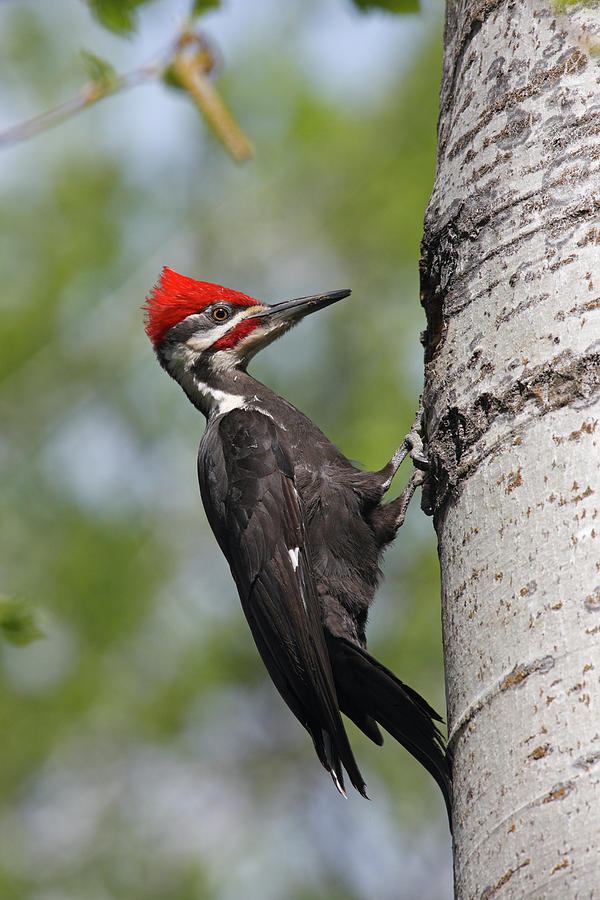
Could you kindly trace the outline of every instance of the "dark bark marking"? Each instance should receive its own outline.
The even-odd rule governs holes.
[[[573,781],[568,781],[566,782],[557,784],[553,788],[542,800],[542,804],[546,804],[558,800],[562,800],[571,793],[575,786]]]
[[[559,129],[552,129],[552,137],[543,143],[544,153],[549,157],[554,157],[558,150],[566,151],[577,141],[584,137],[596,138],[600,130],[600,108],[597,104],[578,117],[574,115],[568,116],[566,119],[560,116],[555,117]],[[548,119],[545,124],[549,126],[553,124],[554,119]]]
[[[544,758],[548,755],[553,752],[553,749],[549,743],[536,747],[527,757],[528,760],[538,760]]]
[[[600,751],[597,751],[587,756],[578,758],[574,763],[574,767],[582,770],[587,773],[592,768],[600,762]]]
[[[593,311],[600,308],[600,297],[597,297],[585,303],[573,306],[570,310],[558,312],[555,316],[555,321],[563,321],[568,316],[575,316],[579,317],[584,313]]]
[[[522,221],[529,223],[535,211],[558,205],[548,199],[551,191],[561,183],[561,176],[539,190],[515,197],[501,206],[495,208],[492,195],[477,190],[469,203],[456,201],[451,207],[443,220],[436,219],[436,211],[431,207],[427,212],[420,259],[421,303],[425,311],[428,325],[421,338],[425,351],[425,364],[431,362],[444,339],[446,318],[468,307],[470,303],[488,296],[497,283],[487,286],[474,294],[467,289],[472,273],[499,255],[506,259],[526,241],[541,231],[546,232],[548,245],[570,239],[572,230],[586,220],[596,221],[600,212],[600,200],[595,197],[586,198],[570,205],[559,205],[555,214],[538,217],[534,224],[524,228],[511,240],[497,242],[493,248],[483,255],[470,251],[470,241],[478,242],[479,232],[491,222],[499,230],[509,213],[522,204]],[[600,243],[600,232],[593,228],[586,233],[586,243]],[[507,322],[514,313],[508,310],[503,316]],[[463,257],[460,263],[459,246]],[[595,301],[589,301],[591,310]],[[512,278],[519,276],[514,272]]]
[[[525,585],[525,586],[521,588],[519,592],[521,597],[531,596],[536,593],[538,586],[536,580],[532,580]]]
[[[535,96],[551,87],[566,74],[579,74],[587,65],[589,60],[587,54],[577,48],[568,50],[562,54],[554,65],[547,69],[533,72],[533,76],[526,85],[508,92],[497,99],[480,117],[476,125],[462,135],[449,150],[447,156],[450,161],[472,144],[473,140],[499,113],[511,111],[522,102]],[[526,114],[521,112],[522,117],[529,118]],[[488,143],[493,139],[489,138]]]
[[[516,873],[521,869],[529,865],[530,865],[531,859],[526,859],[515,868],[510,868],[498,881],[495,886],[486,887],[480,895],[480,900],[490,900],[498,890],[508,883],[515,873]]]
[[[453,98],[455,94],[456,84],[461,73],[467,69],[463,64],[468,49],[473,40],[479,32],[486,18],[501,4],[502,0],[483,0],[483,3],[476,4],[469,19],[464,18],[465,12],[464,7],[460,11],[458,2],[448,3],[445,25],[444,44],[446,48],[453,47],[452,57],[444,60],[444,69],[440,102],[440,115],[438,135],[438,154],[443,153],[447,139],[442,135],[444,131],[442,113],[449,105],[448,98]]]
[[[538,673],[545,674],[553,668],[555,664],[555,660],[552,656],[548,655],[540,659],[527,664],[517,664],[500,685],[500,691],[503,692],[511,688],[519,687],[531,674]]]
[[[501,325],[509,322],[513,317],[518,315],[533,306],[535,306],[549,299],[550,294],[546,293],[541,295],[534,295],[526,300],[522,301],[514,307],[508,310],[504,309],[501,314],[496,317],[495,324],[497,329]],[[514,273],[509,282],[513,280],[513,287],[519,277],[519,273]]]
[[[585,600],[583,605],[585,610],[589,613],[595,613],[600,612],[600,586],[598,586]]]
[[[564,351],[544,364],[511,381],[508,387],[498,396],[485,392],[478,395],[470,408],[461,410],[453,404],[436,425],[435,433],[427,435],[431,464],[432,491],[430,497],[436,517],[440,515],[445,504],[458,493],[462,479],[467,479],[490,454],[497,451],[497,444],[477,449],[476,445],[496,420],[503,416],[508,423],[502,442],[514,441],[515,431],[524,429],[527,419],[547,414],[572,404],[584,407],[594,400],[600,392],[600,348],[593,348],[588,356],[576,357],[569,351]],[[514,424],[519,416],[518,427]]]
[[[536,673],[545,674],[554,667],[555,661],[551,654],[527,664],[518,664],[513,669],[499,684],[470,706],[457,722],[450,722],[450,729],[447,746],[448,752],[452,754],[459,738],[477,715],[492,702],[497,693],[520,687],[529,676]],[[458,598],[452,597],[453,601]]]

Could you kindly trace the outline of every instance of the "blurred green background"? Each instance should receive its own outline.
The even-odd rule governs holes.
[[[163,265],[270,301],[351,286],[352,298],[308,321],[255,360],[251,371],[309,414],[347,454],[372,469],[384,465],[413,420],[422,378],[417,263],[423,216],[433,178],[441,51],[441,10],[435,4],[410,17],[358,12],[348,0],[233,0],[199,21],[225,57],[218,86],[255,144],[256,160],[240,168],[229,160],[186,97],[157,83],[110,98],[55,129],[25,143],[0,148],[2,316],[0,367],[1,587],[7,639],[15,600],[23,600],[44,636],[24,645],[0,638],[1,744],[0,897],[60,900],[355,898],[442,900],[451,896],[450,842],[441,794],[422,768],[389,737],[379,750],[348,726],[372,801],[340,798],[316,759],[310,740],[279,699],[259,662],[227,568],[205,522],[196,483],[195,456],[204,421],[160,368],[143,333],[141,304]],[[10,1],[0,5],[0,125],[4,128],[66,99],[86,80],[80,49],[106,56],[122,72],[151,57],[177,32],[188,2],[158,0],[140,10],[136,35],[123,39],[100,27],[80,0]],[[385,581],[371,615],[370,650],[444,712],[438,584],[434,531],[415,503],[398,541],[385,557]]]

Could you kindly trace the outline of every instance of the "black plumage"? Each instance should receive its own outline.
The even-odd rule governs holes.
[[[166,269],[147,301],[146,329],[162,366],[178,381],[193,404],[207,416],[207,427],[199,446],[198,473],[203,502],[211,527],[230,566],[256,646],[279,693],[311,736],[320,761],[344,794],[344,769],[356,789],[366,797],[365,784],[350,747],[341,714],[347,715],[374,743],[382,744],[381,725],[425,766],[441,787],[450,816],[451,775],[436,712],[413,690],[366,652],[365,628],[369,606],[378,583],[380,554],[402,524],[408,503],[423,474],[416,469],[404,494],[387,504],[381,503],[396,471],[408,452],[419,467],[427,464],[419,454],[419,430],[412,431],[383,470],[367,473],[354,466],[305,415],[252,377],[245,370],[251,357],[307,314],[349,295],[345,290],[267,306],[241,293],[190,279]]]
[[[210,524],[231,569],[256,645],[278,691],[313,739],[317,755],[343,792],[344,788],[343,766],[357,790],[366,797],[365,784],[352,753],[339,710],[348,716],[366,735],[380,745],[383,741],[377,722],[410,751],[433,774],[449,804],[449,771],[435,711],[416,693],[366,652],[365,628],[368,609],[379,578],[378,557],[397,529],[398,503],[380,504],[389,473],[357,470],[307,417],[256,381],[252,386],[255,408],[238,408],[210,420],[199,447],[198,470],[201,493]]]

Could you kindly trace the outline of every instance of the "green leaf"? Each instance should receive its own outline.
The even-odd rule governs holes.
[[[180,90],[185,90],[175,70],[175,68],[172,64],[167,66],[162,75],[162,80],[168,87]]]
[[[201,15],[208,10],[218,8],[220,4],[220,0],[193,0],[191,11],[190,13],[193,18]]]
[[[138,7],[152,0],[86,0],[92,14],[100,24],[112,31],[122,34],[131,33],[135,27],[135,12]]]
[[[374,9],[384,10],[388,12],[405,14],[418,12],[420,7],[419,0],[353,0],[355,6],[360,10],[365,12]]]
[[[106,85],[110,84],[116,78],[117,74],[111,63],[86,50],[81,50],[81,54],[88,76],[95,84]]]
[[[0,601],[0,632],[7,642],[16,645],[25,645],[45,636],[36,624],[34,614],[23,600],[13,597],[1,596]]]

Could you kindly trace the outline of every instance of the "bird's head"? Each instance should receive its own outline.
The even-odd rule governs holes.
[[[145,331],[153,344],[161,365],[177,380],[201,360],[208,371],[222,372],[233,369],[245,369],[252,356],[300,321],[307,314],[327,306],[349,295],[349,289],[309,296],[271,305],[266,304],[237,291],[217,285],[194,280],[165,267],[145,303]]]

